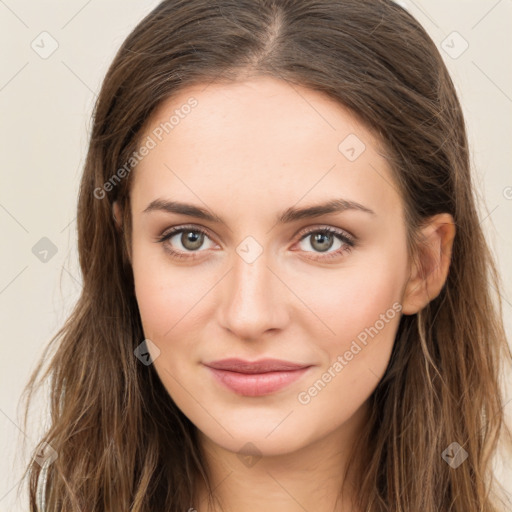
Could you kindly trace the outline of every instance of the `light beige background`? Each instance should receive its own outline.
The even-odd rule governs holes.
[[[37,439],[36,429],[44,429],[46,399],[40,398],[41,421],[37,421],[30,432],[22,432],[18,407],[20,393],[45,345],[64,321],[80,291],[80,275],[77,264],[75,210],[80,173],[85,157],[93,103],[107,68],[119,46],[130,31],[158,2],[154,0],[70,0],[66,1],[0,0],[0,41],[2,60],[0,71],[1,152],[0,219],[2,238],[0,281],[1,340],[0,405],[0,511],[28,511],[25,493],[18,500],[16,494],[22,466],[27,459],[17,443],[25,440],[30,450]],[[441,50],[460,95],[467,121],[477,184],[488,206],[481,212],[481,221],[496,255],[504,284],[503,301],[507,333],[512,340],[512,238],[510,226],[512,215],[511,129],[512,125],[512,0],[408,0],[401,2],[422,23]],[[43,263],[31,250],[42,237],[48,237],[58,252]],[[512,495],[512,467],[498,464],[500,479]],[[52,50],[52,44],[58,44],[56,51],[45,59],[38,54]],[[510,418],[512,406],[510,401],[506,407]]]

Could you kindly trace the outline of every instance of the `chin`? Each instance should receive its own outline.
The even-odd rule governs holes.
[[[213,431],[210,429],[200,431],[202,436],[208,438],[208,442],[219,446],[224,449],[242,456],[246,455],[258,457],[267,457],[285,455],[296,451],[307,445],[309,441],[303,430],[299,434],[296,429],[289,429],[279,427],[269,435],[269,429],[264,425],[260,425],[256,422],[247,425],[241,424],[235,429],[233,428],[229,429],[230,435],[222,429]]]

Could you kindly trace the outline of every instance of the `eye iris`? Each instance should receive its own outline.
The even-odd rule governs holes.
[[[184,247],[189,250],[193,250],[197,249],[201,246],[203,242],[204,234],[199,232],[191,231],[187,231],[182,233],[181,238],[181,242]]]
[[[312,246],[316,249],[322,252],[324,252],[331,248],[333,244],[333,237],[331,234],[327,233],[318,233],[314,235],[313,236]],[[330,243],[325,244],[327,239],[330,239]],[[319,245],[317,247],[316,245],[318,241]]]

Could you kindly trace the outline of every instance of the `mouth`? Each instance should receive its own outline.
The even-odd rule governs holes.
[[[217,381],[232,391],[243,396],[250,396],[254,397],[267,395],[279,391],[304,375],[311,366],[287,361],[272,359],[267,359],[253,362],[236,359],[227,359],[219,361],[215,361],[211,363],[204,363]]]

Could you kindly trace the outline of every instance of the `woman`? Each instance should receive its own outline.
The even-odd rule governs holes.
[[[501,362],[511,362],[500,313],[497,272],[480,226],[472,186],[464,121],[454,87],[435,45],[413,17],[390,0],[248,1],[171,0],[162,2],[127,38],[107,73],[96,107],[90,145],[81,185],[77,216],[83,292],[73,313],[55,339],[60,344],[44,376],[52,378],[52,424],[38,447],[38,463],[29,466],[31,510],[158,511],[275,510],[457,512],[502,510],[492,479],[491,461],[501,434],[508,436],[499,381]]]

